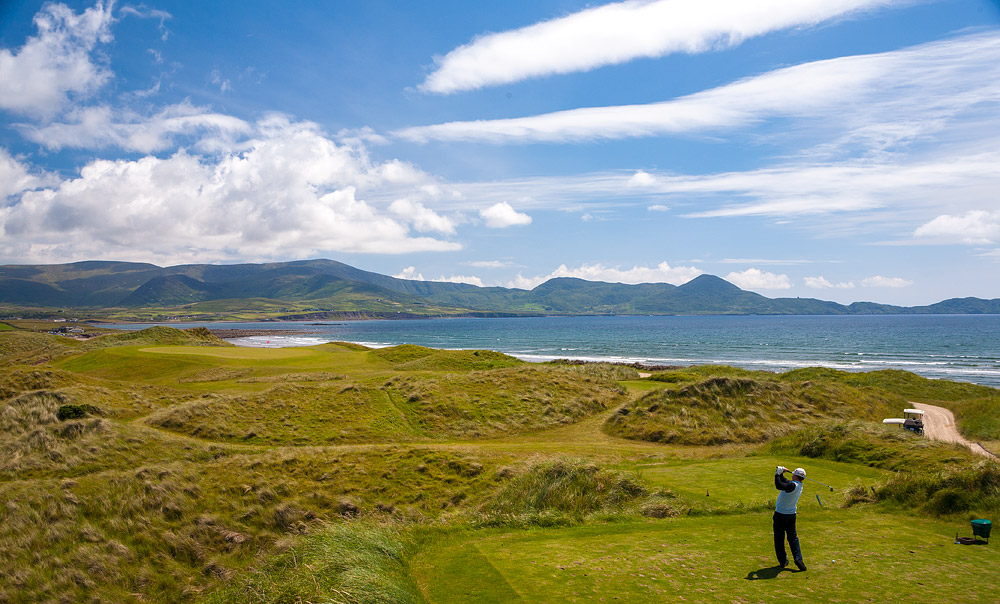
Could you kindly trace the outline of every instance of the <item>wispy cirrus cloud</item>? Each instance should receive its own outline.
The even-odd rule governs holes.
[[[783,29],[813,25],[861,11],[906,3],[890,0],[678,0],[631,1],[599,6],[518,29],[481,36],[435,60],[437,67],[418,88],[426,92],[446,94],[551,75],[590,70],[602,66],[627,62],[639,58],[658,57],[674,53],[698,53],[735,46],[750,38]]]
[[[896,288],[903,288],[913,285],[913,281],[904,279],[899,277],[887,277],[879,275],[867,278],[866,278],[861,281],[861,285],[867,287]]]
[[[660,103],[582,108],[520,118],[452,122],[399,129],[392,134],[405,140],[421,143],[432,141],[474,141],[501,144],[538,142],[559,143],[590,140],[679,135],[740,130],[773,118],[807,119],[815,132],[827,132],[834,122],[839,130],[830,137],[842,145],[854,144],[884,148],[945,128],[949,119],[966,112],[996,124],[996,104],[1000,99],[1000,31],[991,31],[884,53],[842,57],[783,68],[712,89]]]
[[[249,134],[253,129],[249,123],[233,116],[212,112],[208,108],[192,106],[188,101],[165,107],[154,115],[147,116],[106,106],[83,107],[68,113],[63,121],[48,123],[44,125],[18,124],[18,128],[26,138],[51,150],[66,148],[84,148],[91,149],[115,147],[128,151],[148,153],[175,147],[177,139],[195,137],[200,140],[215,136],[229,139]]]

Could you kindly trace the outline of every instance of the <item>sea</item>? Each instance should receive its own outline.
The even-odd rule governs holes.
[[[460,318],[302,322],[233,322],[166,324],[182,328],[202,326],[212,329],[283,330],[283,335],[254,335],[229,340],[239,346],[262,347],[312,346],[332,341],[352,342],[374,347],[411,344],[444,349],[491,349],[530,361],[562,359],[655,365],[687,365],[724,364],[750,369],[780,372],[803,367],[819,366],[848,371],[903,369],[929,378],[948,379],[1000,387],[1000,315],[767,316],[604,316],[500,318]],[[118,329],[141,329],[154,324],[107,324]]]

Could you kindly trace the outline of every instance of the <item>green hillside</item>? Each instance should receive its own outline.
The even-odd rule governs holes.
[[[454,283],[406,280],[368,272],[332,260],[310,260],[293,262],[231,265],[186,265],[163,267],[140,263],[84,262],[60,265],[0,265],[0,305],[13,315],[47,316],[55,308],[74,308],[91,316],[121,320],[229,320],[263,318],[304,319],[351,317],[350,312],[368,318],[395,318],[456,315],[595,314],[801,314],[1000,313],[1000,299],[958,298],[927,306],[906,308],[860,301],[849,306],[814,299],[794,298],[770,298],[743,290],[715,276],[702,275],[680,286],[662,283],[632,285],[567,278],[555,278],[529,291]],[[211,310],[221,305],[239,312]]]

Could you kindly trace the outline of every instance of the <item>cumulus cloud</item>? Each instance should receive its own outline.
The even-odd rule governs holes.
[[[331,252],[397,253],[456,250],[462,247],[455,242],[411,234],[409,224],[423,220],[434,222],[426,215],[407,216],[403,221],[358,197],[359,189],[377,187],[381,178],[396,171],[373,161],[356,149],[337,144],[309,122],[293,122],[280,116],[269,116],[254,125],[254,135],[238,148],[204,156],[180,150],[165,158],[149,156],[134,160],[94,160],[82,168],[77,176],[40,189],[24,191],[0,211],[0,256],[27,261],[54,262],[88,258],[135,259],[138,253],[147,261],[211,261],[311,257]]]
[[[750,268],[742,272],[732,272],[725,276],[726,280],[738,286],[743,289],[748,289],[752,290],[761,289],[769,290],[776,289],[789,289],[793,286],[788,276],[784,274],[778,274],[767,272],[754,268]]]
[[[484,286],[483,281],[478,277],[461,275],[443,276],[433,279],[425,279],[423,275],[416,270],[414,266],[410,266],[405,268],[397,274],[392,277],[408,280],[441,282],[460,283],[482,287]]]
[[[647,187],[656,184],[656,178],[648,172],[641,170],[634,173],[625,184],[630,187]]]
[[[941,131],[956,114],[973,112],[995,120],[986,104],[996,104],[1000,97],[996,83],[1000,78],[1000,33],[994,31],[878,54],[849,56],[807,63],[781,69],[675,99],[651,104],[581,108],[527,117],[454,122],[400,129],[394,135],[413,142],[444,141],[479,141],[493,143],[556,142],[672,135],[742,129],[773,118],[808,120],[811,126],[843,128],[842,145],[851,142],[877,146],[881,150],[931,131]],[[757,2],[740,2],[749,6]]]
[[[408,266],[400,271],[400,272],[392,276],[399,279],[421,281],[425,280],[422,274],[417,272],[415,266]]]
[[[47,4],[33,17],[37,34],[27,39],[24,45],[15,51],[0,48],[0,109],[37,116],[52,115],[67,103],[71,95],[86,95],[97,89],[110,79],[111,72],[91,56],[98,44],[111,42],[110,26],[114,20],[112,14],[112,4],[100,2],[78,14],[63,4]]]
[[[116,147],[129,151],[148,153],[159,151],[173,147],[179,139],[194,139],[204,146],[215,137],[228,141],[251,132],[253,127],[243,120],[227,115],[210,112],[207,108],[194,106],[187,102],[168,106],[152,116],[144,116],[128,111],[116,110],[106,106],[86,107],[69,112],[65,121],[50,123],[42,126],[20,125],[20,130],[29,139],[53,150],[65,148],[95,148]]]
[[[831,288],[846,289],[851,289],[855,287],[854,283],[850,281],[837,283],[835,284],[831,282],[824,277],[820,276],[816,277],[804,277],[805,286],[816,289],[827,289]]]
[[[480,211],[480,215],[488,227],[493,228],[504,228],[512,226],[520,226],[529,224],[533,221],[530,216],[524,213],[518,212],[507,202],[500,202]]]
[[[56,176],[45,174],[33,174],[27,166],[17,160],[5,149],[0,146],[0,205],[7,205],[2,203],[6,199],[19,194],[25,191],[45,186],[57,182]]]
[[[873,276],[862,280],[860,285],[867,287],[901,288],[907,287],[913,284],[913,281],[906,280],[898,277]]]
[[[667,206],[662,204],[655,204],[646,208],[650,211],[661,212],[667,212],[671,209]]]
[[[993,211],[973,210],[961,215],[941,215],[915,229],[914,236],[920,238],[929,238],[948,243],[958,242],[973,245],[982,245],[991,243],[1000,238],[1000,211]]]
[[[622,63],[643,57],[658,57],[677,52],[697,53],[739,45],[745,39],[792,27],[813,25],[857,11],[894,4],[889,0],[673,0],[637,1],[633,0],[596,7],[519,29],[481,36],[435,60],[437,67],[419,87],[425,92],[448,93],[519,81],[523,79],[588,70],[607,65]]]
[[[448,217],[442,216],[418,203],[405,199],[400,199],[395,201],[390,205],[389,210],[410,223],[415,230],[422,232],[437,232],[445,234],[455,234],[455,222]]]
[[[531,289],[551,279],[561,277],[570,277],[593,281],[630,284],[649,283],[668,283],[679,285],[687,282],[701,274],[701,270],[688,266],[673,267],[664,261],[653,267],[636,265],[628,269],[597,264],[584,264],[573,269],[563,264],[549,274],[533,277],[526,277],[520,273],[506,286],[521,289]]]

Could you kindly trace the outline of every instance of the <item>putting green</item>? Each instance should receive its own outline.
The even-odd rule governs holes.
[[[579,602],[785,602],[792,600],[815,602],[876,602],[996,603],[1000,555],[997,547],[953,545],[955,531],[971,532],[967,523],[950,523],[915,517],[890,516],[859,510],[819,510],[799,517],[799,534],[809,571],[800,572],[775,566],[769,513],[691,517],[670,520],[551,529],[468,532],[428,543],[410,562],[411,571],[429,604],[516,602],[572,603]]]

